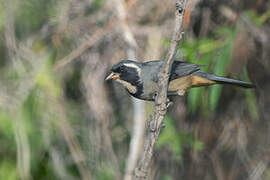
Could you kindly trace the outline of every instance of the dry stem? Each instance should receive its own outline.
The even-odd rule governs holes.
[[[165,115],[167,111],[166,103],[167,97],[168,81],[172,63],[173,63],[173,58],[176,51],[179,43],[182,37],[182,23],[184,15],[186,4],[186,0],[176,0],[175,21],[175,27],[169,51],[167,55],[162,68],[158,75],[159,81],[158,79],[159,90],[156,97],[155,102],[155,113],[153,119],[151,120],[151,124],[154,124],[154,131],[149,128],[148,136],[145,144],[144,151],[139,164],[138,165],[135,174],[135,179],[147,179],[147,173],[149,169],[150,162],[153,154],[154,147],[156,143],[159,136],[162,123]]]

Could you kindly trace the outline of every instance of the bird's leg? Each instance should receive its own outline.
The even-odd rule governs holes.
[[[169,100],[171,99],[167,98],[166,102],[167,106],[165,107],[169,108],[172,104],[173,106],[173,102]]]

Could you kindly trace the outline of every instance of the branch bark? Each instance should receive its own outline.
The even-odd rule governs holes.
[[[147,179],[147,173],[149,169],[150,162],[153,154],[154,147],[158,139],[160,132],[162,123],[165,115],[167,111],[167,104],[166,106],[167,95],[168,83],[171,66],[173,62],[173,58],[177,49],[177,47],[182,37],[182,23],[186,6],[186,0],[176,0],[175,8],[175,26],[174,31],[171,42],[169,51],[168,52],[162,68],[158,75],[158,79],[159,90],[156,97],[155,102],[155,111],[154,116],[149,124],[153,125],[154,129],[149,127],[149,131],[145,145],[143,154],[135,172],[135,179]]]

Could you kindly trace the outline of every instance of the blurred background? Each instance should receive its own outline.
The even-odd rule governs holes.
[[[164,58],[168,49],[174,26],[174,0],[12,0],[0,0],[0,179],[63,179],[67,180],[80,179],[96,179],[100,180],[131,179],[132,173],[143,149],[145,130],[149,116],[153,111],[153,103],[133,100],[120,85],[112,82],[104,82],[104,77],[112,65],[123,59],[135,59],[145,61]],[[165,118],[166,128],[163,129],[153,156],[149,179],[166,180],[180,179],[191,180],[199,179],[212,180],[216,179],[223,180],[248,179],[253,180],[270,179],[270,80],[270,2],[266,0],[189,0],[184,19],[184,36],[175,58],[203,65],[203,70],[221,75],[252,82],[258,87],[254,90],[219,85],[192,89],[184,97],[176,97]]]

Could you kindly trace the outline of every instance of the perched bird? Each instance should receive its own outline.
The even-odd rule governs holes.
[[[119,83],[123,85],[132,96],[141,100],[154,101],[155,96],[158,89],[158,74],[163,64],[163,61],[150,61],[142,63],[140,62],[129,60],[123,60],[112,67],[105,80],[114,80]],[[178,61],[174,61],[172,65],[171,71],[169,79],[168,92],[168,96],[177,95],[183,95],[190,88],[210,85],[217,84],[225,84],[234,85],[247,88],[253,88],[254,85],[243,81],[226,78],[200,71],[201,66],[194,64],[186,62]]]

